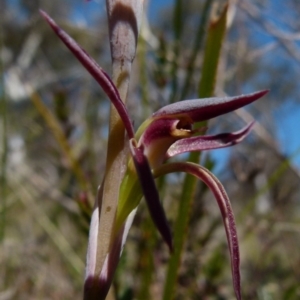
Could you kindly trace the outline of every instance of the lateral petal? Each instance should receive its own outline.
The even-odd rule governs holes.
[[[237,233],[234,216],[230,202],[226,192],[223,186],[220,182],[210,171],[203,167],[193,163],[185,162],[183,163],[175,163],[165,164],[155,170],[154,174],[156,178],[157,177],[166,174],[176,172],[185,172],[195,176],[204,182],[210,189],[214,195],[217,201],[219,208],[221,212],[228,242],[230,254],[233,283],[235,293],[238,300],[242,299],[241,298],[240,275],[239,265],[240,265],[239,247]]]
[[[253,127],[255,122],[252,122],[240,130],[236,132],[230,133],[224,133],[215,135],[199,136],[191,137],[178,140],[171,145],[167,152],[167,158],[169,158],[182,153],[189,152],[198,151],[209,150],[227,147],[234,145],[242,141],[249,133]]]

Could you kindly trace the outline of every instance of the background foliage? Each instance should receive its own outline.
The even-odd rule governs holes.
[[[90,207],[89,203],[102,179],[105,159],[109,105],[101,90],[52,33],[38,14],[38,8],[43,8],[91,54],[105,70],[110,71],[110,61],[104,3],[75,1],[9,1],[1,0],[1,86],[1,129],[0,134],[1,164],[0,299],[81,299]],[[221,178],[233,203],[241,245],[241,264],[244,299],[298,299],[300,295],[299,217],[300,174],[299,167],[300,140],[297,136],[299,117],[299,89],[298,80],[300,71],[299,18],[300,5],[298,0],[278,1],[232,1],[228,14],[229,21],[220,59],[215,95],[234,95],[267,88],[272,89],[268,96],[246,109],[209,123],[209,131],[236,130],[253,117],[258,121],[254,131],[245,142],[228,150],[205,154],[202,160]],[[203,16],[206,1],[179,1],[161,6],[154,12],[154,3],[150,3],[149,22],[151,27],[144,27],[135,63],[128,106],[136,125],[158,108],[170,102],[196,97],[203,64],[204,32],[208,22]],[[200,184],[191,211],[190,225],[176,288],[176,299],[233,299],[228,251],[219,213],[209,194]],[[156,235],[146,209],[141,207],[136,217],[114,284],[113,299],[161,299],[167,263],[169,256],[166,247]],[[183,177],[174,175],[160,182],[162,198],[170,221],[174,225]],[[206,17],[217,15],[223,2],[215,0]],[[196,60],[189,64],[192,55]]]

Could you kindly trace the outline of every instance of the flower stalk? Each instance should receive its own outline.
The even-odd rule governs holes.
[[[95,269],[92,275],[96,278],[100,276],[106,258],[114,242],[112,238],[114,235],[113,230],[119,195],[119,191],[116,187],[120,186],[126,169],[126,158],[125,129],[117,110],[111,105],[110,115],[109,132],[106,163],[105,178],[103,184],[103,191],[96,201],[94,213],[98,219],[99,224],[95,228],[91,227],[91,234],[96,235],[93,230],[98,230],[97,241],[97,253],[93,253],[97,258],[95,262]],[[107,0],[106,2],[109,32],[112,63],[112,79],[121,99],[125,104],[127,97],[132,63],[136,53],[137,40],[141,22],[143,6],[143,1],[135,0]],[[87,268],[86,278],[91,276]],[[86,289],[85,293],[87,296],[90,292]]]

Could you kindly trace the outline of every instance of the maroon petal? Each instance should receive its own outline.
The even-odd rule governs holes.
[[[169,247],[169,248],[172,253],[173,248],[171,232],[166,218],[165,213],[160,201],[159,196],[151,170],[147,159],[143,152],[143,147],[137,147],[134,139],[130,139],[130,148],[134,163],[144,195],[151,217],[157,228],[165,241]]]
[[[168,116],[175,116],[188,115],[194,122],[198,122],[208,120],[217,116],[222,115],[235,110],[253,102],[265,95],[269,90],[265,90],[249,94],[232,97],[228,97],[218,98],[220,97],[180,101],[166,106],[162,108],[153,114],[153,117]]]
[[[129,138],[134,138],[134,133],[133,126],[130,120],[128,112],[123,102],[120,97],[117,89],[106,72],[91,58],[87,52],[83,49],[65,32],[60,28],[48,14],[41,10],[40,11],[41,15],[42,15],[57,35],[69,49],[85,68],[94,78],[98,82],[113,104],[117,110],[123,122],[127,132]]]
[[[224,188],[217,178],[213,174],[203,167],[199,165],[192,163],[186,163],[172,163],[163,165],[159,168],[155,170],[155,176],[160,176],[168,173],[179,172],[185,172],[195,176],[204,182],[210,189],[214,195],[216,199],[222,215],[223,220],[230,252],[231,264],[233,280],[233,284],[237,299],[240,300],[241,298],[240,275],[239,264],[240,266],[239,247],[237,233],[234,217],[230,202],[228,197]]]
[[[224,133],[216,135],[208,136],[199,136],[187,138],[182,139],[177,141],[171,145],[167,152],[167,157],[169,158],[182,153],[196,151],[210,150],[215,149],[227,147],[234,145],[240,142],[247,136],[254,125],[255,122],[252,122],[239,131],[231,133]]]

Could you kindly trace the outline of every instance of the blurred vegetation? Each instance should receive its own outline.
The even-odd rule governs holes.
[[[31,0],[10,1],[0,0],[1,107],[0,124],[1,187],[0,299],[81,299],[91,202],[102,179],[105,159],[109,105],[100,88],[60,42],[39,16],[38,8],[43,8],[109,72],[110,60],[104,4],[83,1]],[[300,4],[298,0],[276,1],[230,1],[227,30],[220,58],[215,94],[219,96],[227,94],[234,95],[267,88],[272,89],[268,96],[247,108],[208,124],[210,132],[236,130],[253,117],[258,121],[253,133],[247,140],[225,152],[224,158],[207,153],[201,158],[205,164],[217,172],[233,203],[241,245],[242,290],[245,299],[300,299],[300,251],[300,170],[293,162],[300,153],[300,145],[288,131],[283,133],[285,121],[298,110],[300,98],[298,79],[300,74],[299,21]],[[205,19],[203,16],[205,1],[178,1],[149,16],[149,27],[144,24],[135,63],[128,106],[136,125],[153,111],[170,102],[197,97],[203,62],[203,56],[208,20],[219,13],[224,1],[215,0]],[[187,236],[176,286],[176,299],[234,299],[226,238],[217,206],[213,203],[211,194],[200,184],[191,211]],[[128,242],[116,275],[112,299],[161,299],[163,291],[169,254],[165,246],[154,230],[146,208],[141,205],[130,233]],[[176,217],[183,177],[173,175],[158,183],[162,186],[161,195],[173,229]],[[90,6],[98,8],[96,14],[87,9],[82,12],[84,22],[79,22],[80,8]],[[297,143],[299,149],[288,153],[286,146]]]

